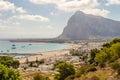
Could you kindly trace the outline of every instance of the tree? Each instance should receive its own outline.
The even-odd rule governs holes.
[[[99,51],[96,47],[95,49],[92,49],[90,53],[90,57],[89,62],[91,64],[95,62],[94,59],[95,58],[97,53],[99,53]]]
[[[12,67],[16,69],[18,68],[20,64],[18,60],[14,60],[12,64]]]
[[[116,38],[114,39],[109,43],[112,44],[120,43],[120,38]]]
[[[95,56],[95,61],[99,63],[106,62],[113,62],[119,58],[120,58],[120,43],[116,43],[112,44],[113,45],[109,48],[105,47]]]
[[[55,79],[58,80],[63,80],[69,76],[75,74],[75,69],[73,65],[69,63],[63,62],[61,63],[60,63],[55,67],[59,69],[58,70],[59,74],[56,74]]]
[[[107,43],[103,44],[103,47],[107,47],[107,48],[111,47],[111,44],[110,43]]]
[[[21,80],[20,77],[20,75],[18,71],[14,70],[4,66],[5,65],[0,64],[0,80]]]
[[[110,52],[108,48],[103,48],[103,50],[102,50],[96,55],[94,59],[96,61],[94,62],[102,63],[107,61],[110,60],[111,56],[110,58],[109,52]]]
[[[12,57],[6,56],[0,56],[0,64],[2,64],[8,67],[17,68],[18,68],[20,64],[18,60],[14,60]]]

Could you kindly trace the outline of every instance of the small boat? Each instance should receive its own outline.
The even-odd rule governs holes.
[[[8,49],[7,52],[10,52]]]
[[[31,45],[33,44],[28,44]]]
[[[3,50],[1,50],[1,53],[3,53]]]
[[[11,49],[16,49],[16,47],[12,47]]]
[[[21,46],[21,48],[25,48],[25,46]]]
[[[14,43],[12,46],[16,46]]]

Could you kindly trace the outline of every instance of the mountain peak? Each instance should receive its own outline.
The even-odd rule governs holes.
[[[82,11],[76,11],[74,15],[77,15],[84,14]]]
[[[115,37],[120,37],[120,31],[119,33],[120,27],[120,21],[116,21],[102,17],[99,18],[99,16],[97,16],[86,14],[82,13],[84,12],[78,11],[69,19],[67,26],[64,29],[62,34],[58,37],[61,38],[62,38],[74,40],[90,39],[108,38]]]

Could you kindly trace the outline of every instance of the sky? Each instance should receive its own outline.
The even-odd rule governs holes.
[[[67,24],[67,22],[72,15],[77,11],[81,11],[87,14],[90,14],[103,17],[108,18],[115,20],[120,21],[120,0],[0,0],[0,39],[5,38],[51,38],[56,37],[61,34],[64,28]]]

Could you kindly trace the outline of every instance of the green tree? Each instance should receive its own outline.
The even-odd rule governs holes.
[[[0,64],[0,80],[21,80],[20,77],[20,75],[18,71],[14,70],[4,66],[5,65]]]
[[[0,64],[2,64],[8,67],[18,68],[19,66],[19,61],[17,60],[13,60],[13,58],[8,56],[0,56]]]
[[[94,60],[99,63],[108,62],[113,62],[119,58],[120,58],[120,43],[116,43],[112,44],[113,45],[109,48],[105,47],[96,55]]]
[[[20,64],[18,60],[14,60],[12,63],[12,67],[16,69],[18,68]]]
[[[70,76],[74,74],[75,74],[75,69],[73,65],[69,63],[63,62],[59,64],[55,67],[59,69],[58,70],[59,74],[56,74],[55,79],[58,80],[63,80],[69,76]]]
[[[116,38],[114,39],[109,43],[112,44],[120,43],[120,38]]]
[[[102,50],[96,55],[94,59],[96,61],[94,62],[102,63],[107,61],[111,58],[109,54],[109,49],[107,48],[103,48],[103,50]]]
[[[111,47],[111,44],[110,43],[107,43],[103,44],[103,47],[107,47],[107,48]]]
[[[95,49],[92,49],[90,53],[89,62],[91,64],[95,62],[94,59],[95,58],[97,53],[99,53],[99,51],[96,47]]]

